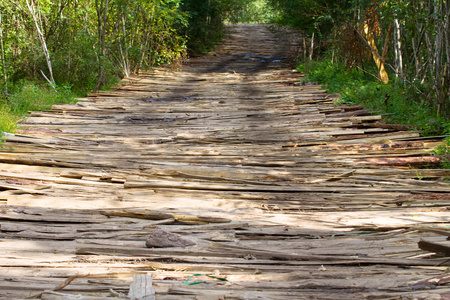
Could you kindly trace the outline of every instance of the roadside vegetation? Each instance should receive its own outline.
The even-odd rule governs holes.
[[[315,81],[326,87],[328,92],[342,94],[338,104],[362,104],[366,108],[376,113],[383,115],[384,119],[392,124],[408,125],[412,129],[421,131],[423,136],[438,135],[444,134],[450,130],[450,122],[424,101],[420,101],[420,93],[403,86],[398,86],[394,83],[382,83],[369,72],[365,72],[359,69],[349,69],[344,64],[338,63],[331,63],[331,59],[324,58],[319,62],[313,62],[299,65],[298,69],[303,72],[308,72],[308,77],[304,80],[309,81]]]
[[[304,54],[299,59],[299,69],[310,75],[306,80],[318,82],[326,87],[329,92],[342,94],[342,103],[362,104],[367,108],[384,116],[385,120],[395,124],[411,125],[412,129],[418,130],[425,136],[450,134],[450,2],[442,0],[419,1],[393,0],[268,0],[279,12],[276,23],[292,26],[305,33],[303,44]],[[445,144],[434,151],[435,155],[450,155],[450,139],[447,137]],[[450,167],[449,163],[444,163],[444,167]]]
[[[89,92],[107,89],[117,84],[121,78],[164,64],[172,64],[175,68],[189,54],[193,55],[209,51],[225,36],[224,22],[237,11],[250,7],[251,0],[129,0],[58,0],[54,1],[34,0],[0,1],[0,132],[14,132],[17,126],[17,121],[26,116],[28,110],[41,110],[50,109],[52,104],[73,102],[76,97],[84,96]]]
[[[228,17],[226,21],[230,23],[273,23],[277,15],[277,11],[270,5],[269,0],[241,0],[236,8]]]
[[[420,99],[414,90],[396,86],[395,84],[390,83],[386,84],[381,82],[371,74],[358,69],[349,69],[345,65],[337,63],[331,63],[331,58],[323,58],[318,62],[309,62],[299,65],[298,70],[303,72],[307,72],[308,76],[303,80],[308,81],[317,82],[324,86],[329,93],[339,93],[341,97],[337,104],[351,105],[362,104],[365,108],[382,115],[385,121],[391,124],[397,124],[402,128],[420,131],[422,136],[450,135],[450,123],[449,119],[439,113],[425,102],[413,99]],[[443,145],[438,147],[431,153],[434,155],[443,156],[442,168],[450,169],[450,137],[446,137]]]
[[[186,49],[184,34],[189,18],[189,14],[181,10],[181,0],[156,0],[152,1],[136,0],[131,1],[115,0],[64,0],[52,1],[32,0],[0,1],[0,110],[0,131],[5,132],[14,132],[17,126],[17,121],[26,116],[28,111],[50,109],[53,103],[73,102],[77,96],[84,96],[89,92],[108,88],[115,85],[123,77],[158,64],[173,62],[182,59]]]
[[[75,102],[75,95],[68,87],[60,86],[56,86],[53,88],[47,85],[41,85],[31,82],[21,82],[21,83],[13,86],[15,90],[11,91],[11,93],[1,105],[0,108],[0,131],[2,132],[11,133],[16,131],[18,121],[26,116],[29,111],[40,111],[52,109],[51,108],[53,104],[62,103],[71,103]]]

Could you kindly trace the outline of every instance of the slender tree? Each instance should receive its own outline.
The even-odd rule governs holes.
[[[40,14],[36,11],[35,4],[33,0],[26,0],[26,3],[29,10],[30,14],[33,19],[42,49],[44,53],[46,60],[49,73],[49,79],[41,69],[40,71],[42,75],[51,85],[55,90],[55,81],[53,75],[53,70],[49,52],[47,46],[44,35],[41,29]]]
[[[0,44],[1,52],[2,66],[2,70],[4,82],[4,88],[5,94],[8,94],[8,83],[6,67],[5,56],[4,46],[3,35],[3,28],[2,13],[0,9]]]

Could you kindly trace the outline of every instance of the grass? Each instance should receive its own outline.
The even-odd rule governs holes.
[[[450,137],[447,137],[443,144],[434,149],[431,153],[434,155],[442,157],[441,158],[441,167],[444,169],[450,169]],[[450,179],[450,177],[447,178]]]
[[[0,131],[3,132],[9,132],[11,133],[16,131],[19,118],[11,112],[10,108],[7,105],[3,104],[0,108]]]
[[[450,120],[437,116],[437,112],[424,101],[420,101],[420,95],[410,90],[395,86],[395,83],[384,84],[380,82],[372,75],[357,69],[349,69],[342,65],[338,64],[331,64],[330,61],[325,59],[320,62],[313,62],[305,68],[304,64],[299,66],[297,70],[307,73],[306,81],[316,81],[325,87],[329,93],[341,93],[341,98],[337,104],[362,104],[366,109],[370,109],[372,112],[381,114],[386,121],[392,124],[399,124],[412,125],[412,129],[420,131],[422,136],[430,136],[435,135],[450,134]],[[450,162],[448,158],[450,154],[450,137],[448,137],[442,145],[432,151],[432,155],[438,155],[442,157],[444,161],[441,167],[450,169]]]
[[[51,108],[53,104],[72,103],[76,103],[75,96],[68,87],[57,87],[56,91],[50,87],[45,85],[39,85],[35,83],[25,81],[13,87],[11,95],[0,100],[0,131],[3,132],[12,133],[16,132],[19,121],[25,119],[30,111],[40,111],[52,109]]]
[[[393,124],[401,124],[412,125],[414,130],[420,130],[423,136],[438,134],[442,134],[448,129],[449,121],[437,115],[436,111],[431,108],[427,103],[414,100],[420,96],[409,91],[391,84],[384,84],[377,81],[375,77],[356,69],[351,70],[342,65],[336,64],[332,64],[327,61],[321,62],[313,62],[310,69],[306,80],[311,81],[316,81],[325,86],[330,93],[340,93],[342,97],[339,103],[350,104],[360,104],[376,113],[382,114],[386,121]],[[304,71],[304,66],[300,65],[299,70]]]

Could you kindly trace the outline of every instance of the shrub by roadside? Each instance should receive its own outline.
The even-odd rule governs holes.
[[[25,118],[30,111],[40,111],[52,109],[51,108],[53,104],[74,103],[76,102],[75,96],[71,91],[69,87],[56,87],[56,91],[47,85],[39,85],[35,83],[25,81],[17,85],[12,89],[12,93],[8,97],[4,96],[1,100],[0,109],[0,132],[14,133],[17,129],[17,125],[19,121]]]
[[[421,101],[419,94],[413,90],[402,87],[396,87],[394,83],[385,84],[378,81],[374,76],[357,69],[349,69],[342,65],[336,63],[332,64],[329,60],[325,59],[319,62],[312,62],[307,65],[299,65],[298,70],[308,74],[304,81],[316,81],[325,87],[329,93],[341,93],[341,98],[337,104],[362,104],[365,108],[382,115],[387,122],[394,124],[399,124],[412,125],[412,129],[420,131],[423,136],[450,134],[450,120],[438,115],[436,110],[431,107],[426,105],[427,101]],[[450,137],[447,137],[443,145],[434,150],[432,154],[436,155],[447,156],[450,154]],[[450,163],[444,163],[442,167],[446,168],[450,168]]]

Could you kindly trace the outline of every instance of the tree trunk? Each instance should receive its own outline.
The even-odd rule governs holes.
[[[100,57],[99,60],[99,70],[98,79],[94,89],[94,91],[98,91],[105,83],[105,76],[104,62],[106,55],[106,34],[107,20],[107,16],[109,5],[109,0],[96,0],[95,3],[97,15],[99,42]]]
[[[312,64],[314,49],[315,36],[314,32],[313,32],[311,40],[311,43],[309,57],[309,68],[307,69],[311,70],[312,66]]]
[[[443,22],[445,18],[443,14],[443,2],[438,0],[434,0],[434,13],[432,17],[433,18],[434,28],[433,33],[429,39],[430,40],[429,44],[430,44],[429,48],[432,50],[431,55],[434,55],[433,60],[432,59],[434,66],[432,67],[433,77],[433,84],[436,95],[437,100],[436,107],[437,105],[438,114],[440,114],[442,109],[444,105],[445,97],[443,87],[443,81],[444,63],[443,59],[444,55],[443,51],[444,45],[444,26]],[[432,40],[434,37],[434,41]]]
[[[379,77],[381,81],[385,84],[389,82],[389,78],[387,72],[386,72],[384,63],[381,56],[379,54],[378,49],[375,42],[374,35],[373,31],[369,28],[369,24],[366,22],[363,27],[367,42],[371,48],[372,56],[377,66],[379,73]]]
[[[44,74],[42,70],[41,71],[42,74],[46,80],[50,83],[52,87],[56,90],[55,85],[56,85],[53,77],[53,73],[51,61],[48,49],[45,40],[44,36],[41,30],[39,25],[38,18],[35,8],[33,0],[30,1],[26,0],[26,3],[34,22],[36,27],[40,42],[45,56],[50,76],[50,78],[49,78]]]
[[[304,68],[306,73],[309,69],[308,70],[307,54],[307,48],[306,37],[303,37],[303,50]]]
[[[126,21],[123,11],[121,16],[122,22],[122,24],[123,44],[121,38],[119,41],[119,49],[121,53],[122,67],[124,73],[126,77],[130,77],[130,64],[128,54],[127,32],[126,29]]]
[[[2,15],[0,10],[0,42],[1,52],[2,64],[2,68],[4,80],[5,87],[4,88],[5,93],[8,94],[7,75],[6,69],[5,56],[3,38],[3,30]]]
[[[394,26],[394,24],[391,24],[391,26],[389,28],[385,38],[385,41],[383,49],[382,58],[383,61],[386,61],[386,59],[388,52],[389,48],[389,44],[391,37]]]
[[[147,31],[145,40],[144,45],[144,46],[142,49],[142,51],[141,56],[137,65],[135,69],[135,73],[138,74],[139,74],[139,70],[141,69],[144,59],[147,53],[148,45],[149,41],[150,31]]]
[[[401,39],[401,31],[399,22],[397,18],[395,18],[394,21],[394,29],[395,27],[394,34],[394,40],[395,48],[394,46],[395,54],[395,61],[396,75],[396,79],[398,79],[400,73],[401,76],[403,73],[403,63]]]
[[[449,88],[450,82],[450,40],[449,42],[450,36],[450,6],[449,1],[445,1],[445,23],[444,27],[445,37],[445,48],[446,58],[444,71],[443,90],[444,90],[445,102],[444,113],[450,114],[450,86]]]

